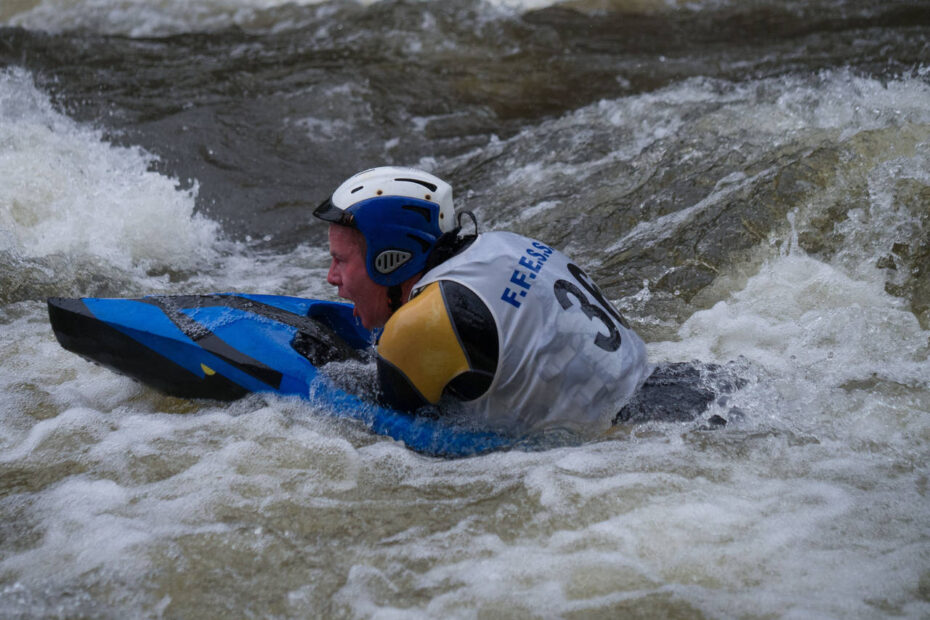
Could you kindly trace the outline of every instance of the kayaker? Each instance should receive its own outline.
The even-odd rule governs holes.
[[[313,214],[329,223],[331,263],[326,281],[338,288],[338,295],[353,302],[356,315],[367,329],[383,328],[377,344],[377,368],[382,404],[406,411],[448,406],[465,413],[476,423],[491,428],[523,433],[555,428],[586,432],[606,429],[644,381],[649,371],[644,343],[584,271],[561,252],[540,241],[504,231],[465,235],[455,217],[451,185],[433,175],[413,168],[379,167],[351,176]]]

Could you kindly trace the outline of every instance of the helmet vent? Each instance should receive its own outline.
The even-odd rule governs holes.
[[[354,194],[363,189],[364,189],[364,185],[361,185],[351,190],[350,193]]]
[[[386,250],[378,254],[374,261],[376,270],[382,274],[387,274],[391,273],[404,264],[412,258],[412,254],[407,251],[391,249],[393,250]]]
[[[407,238],[419,243],[424,254],[429,252],[433,246],[433,244],[426,240],[418,236],[407,233]]]
[[[424,218],[426,222],[431,223],[432,219],[432,213],[428,208],[420,206],[414,205],[402,205],[401,209],[413,212],[419,215]]]
[[[436,192],[438,188],[437,185],[423,180],[411,178],[396,178],[395,181],[400,182],[406,182],[415,183],[425,187],[432,192]]]

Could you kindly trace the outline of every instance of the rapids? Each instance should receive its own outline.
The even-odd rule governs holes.
[[[413,617],[926,618],[930,612],[930,10],[924,2],[849,0],[587,0],[317,1],[249,0],[12,0],[0,4],[0,617],[80,617]],[[725,428],[709,431],[704,421],[620,426],[595,442],[535,452],[517,450],[452,461],[427,458],[308,402],[257,395],[229,404],[171,399],[84,361],[58,347],[46,321],[46,296],[124,296],[239,291],[330,298],[325,228],[307,213],[350,173],[375,164],[419,165],[453,181],[458,206],[475,212],[483,230],[506,229],[537,237],[572,255],[598,281],[647,342],[651,360],[741,361],[747,385],[705,414],[731,417]]]

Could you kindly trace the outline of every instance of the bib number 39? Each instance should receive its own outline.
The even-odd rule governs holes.
[[[601,322],[607,331],[607,335],[599,330],[595,338],[595,345],[608,352],[616,351],[621,345],[622,340],[619,325],[629,329],[629,325],[622,315],[606,300],[601,292],[579,266],[570,263],[566,266],[578,284],[562,278],[554,283],[553,290],[556,298],[563,309],[567,310],[577,303],[581,310],[590,320]],[[594,298],[592,302],[588,295]]]

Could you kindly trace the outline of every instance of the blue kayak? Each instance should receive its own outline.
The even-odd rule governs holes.
[[[506,448],[518,443],[515,438],[483,430],[463,427],[442,419],[420,417],[368,402],[337,387],[318,370],[327,362],[359,358],[372,341],[372,335],[356,321],[348,304],[275,295],[215,294],[207,295],[153,296],[134,299],[112,298],[49,298],[49,318],[57,339],[64,348],[175,397],[233,400],[252,392],[267,392],[304,397],[333,415],[357,420],[368,426],[372,432],[392,438],[421,453],[444,457],[464,457]]]

